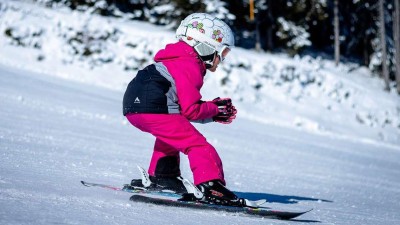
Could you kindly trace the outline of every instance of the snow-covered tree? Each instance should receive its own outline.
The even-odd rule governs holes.
[[[389,74],[387,62],[387,58],[386,41],[385,17],[384,0],[379,0],[379,25],[380,37],[380,41],[382,65],[382,75],[385,81],[385,90],[390,90],[389,81]]]
[[[395,48],[395,74],[397,86],[397,91],[399,95],[400,93],[400,2],[395,0],[394,2],[393,19],[393,36]]]
[[[287,47],[293,51],[293,53],[296,53],[301,49],[306,46],[310,46],[311,44],[309,37],[310,36],[308,32],[302,27],[297,25],[292,22],[286,20],[282,17],[278,18],[279,29],[277,33],[277,35],[280,39],[285,41],[287,45]]]

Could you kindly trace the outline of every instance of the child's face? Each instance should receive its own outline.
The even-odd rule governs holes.
[[[221,59],[219,56],[215,56],[217,57],[214,57],[213,66],[211,68],[207,69],[212,72],[215,72],[218,66],[221,61]],[[223,57],[224,60],[230,51],[230,49],[229,48],[225,48],[222,52],[221,57]]]
[[[220,58],[218,57],[214,57],[213,66],[210,68],[208,68],[209,71],[214,72],[215,72],[220,62]]]

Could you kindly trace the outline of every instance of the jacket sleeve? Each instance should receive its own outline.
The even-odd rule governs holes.
[[[191,121],[209,119],[213,117],[218,114],[218,107],[214,103],[201,101],[202,97],[200,93],[200,89],[203,84],[203,77],[201,74],[191,73],[183,73],[179,80],[176,80],[177,96],[178,94],[179,104],[181,108],[181,114]]]

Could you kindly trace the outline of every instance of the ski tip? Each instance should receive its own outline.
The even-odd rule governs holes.
[[[277,214],[276,216],[278,219],[285,220],[291,220],[307,213],[313,210],[314,209],[309,209],[309,210],[294,212],[296,211],[288,212],[282,212]]]
[[[302,211],[297,212],[301,215],[309,212],[313,210],[313,208],[310,209]]]
[[[303,211],[303,213],[307,213],[313,210],[313,208],[306,210]]]
[[[301,212],[298,212],[298,215],[296,217],[307,213],[313,210],[313,208],[310,209],[306,210],[305,210]]]
[[[82,185],[83,184],[84,186],[88,186],[86,182],[84,181],[80,181]]]

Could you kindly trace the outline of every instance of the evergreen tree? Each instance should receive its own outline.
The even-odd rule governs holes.
[[[395,74],[398,94],[400,94],[400,2],[396,0],[394,0],[393,21],[393,36],[395,48],[395,52],[394,56],[395,58]]]
[[[317,54],[324,53],[334,56],[334,52],[340,52],[341,60],[354,60],[368,66],[373,70],[378,71],[382,70],[381,59],[379,12],[379,1],[373,0],[331,0],[255,0],[255,18],[252,22],[249,17],[249,0],[103,0],[33,0],[51,6],[66,5],[72,9],[109,16],[123,16],[131,19],[146,21],[156,24],[167,26],[174,30],[178,25],[180,21],[188,15],[195,12],[206,12],[214,15],[222,19],[230,25],[235,34],[236,46],[254,49],[257,42],[264,51],[286,51],[292,54],[301,54],[303,50]],[[385,38],[388,48],[387,54],[391,79],[395,80],[396,62],[396,44],[398,40],[394,37],[396,28],[392,12],[399,0],[387,0],[382,12],[387,16],[384,18]],[[335,1],[339,4],[337,18],[340,25],[338,32],[341,36],[336,36],[336,46],[341,48],[335,48],[334,15]]]

